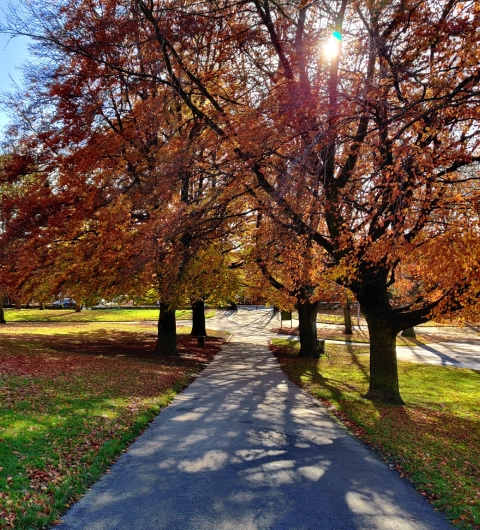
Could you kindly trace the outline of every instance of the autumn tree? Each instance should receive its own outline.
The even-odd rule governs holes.
[[[327,276],[322,266],[322,255],[314,253],[317,249],[305,244],[305,240],[301,238],[292,239],[291,234],[283,230],[269,217],[259,211],[255,218],[255,228],[249,241],[244,241],[246,262],[250,268],[249,281],[257,286],[257,291],[271,303],[285,310],[296,309],[299,321],[300,357],[320,357],[321,353],[317,337],[317,315],[320,303],[329,287]]]
[[[192,335],[207,336],[205,317],[205,303],[216,305],[229,300],[234,300],[240,288],[240,280],[233,262],[232,248],[218,240],[206,248],[198,250],[186,264],[183,268],[181,277],[175,287],[177,304],[182,305],[181,300],[192,305]]]
[[[92,58],[90,53],[65,54],[55,65],[52,71],[41,74],[32,67],[32,97],[27,105],[19,110],[16,124],[19,141],[17,161],[32,158],[42,172],[34,177],[36,187],[46,192],[44,221],[36,223],[43,230],[41,239],[27,229],[35,199],[35,191],[25,171],[12,166],[3,178],[17,180],[30,189],[21,204],[17,201],[17,218],[10,221],[4,240],[15,240],[15,232],[29,234],[30,245],[47,245],[52,255],[52,243],[65,253],[63,264],[53,275],[68,274],[70,289],[93,289],[95,283],[105,286],[104,274],[97,274],[94,281],[88,279],[88,270],[110,270],[112,283],[123,285],[126,277],[132,281],[147,270],[155,277],[161,300],[157,351],[165,348],[175,354],[174,285],[183,275],[183,269],[193,258],[197,250],[219,235],[224,219],[229,217],[225,200],[219,202],[216,197],[226,192],[219,185],[219,172],[212,169],[218,148],[216,132],[207,130],[178,95],[155,75],[133,78],[105,65],[116,56],[108,42],[120,42],[122,34],[134,47],[143,30],[135,25],[135,8],[120,24],[106,28],[104,19],[97,19],[94,7],[89,5],[82,22],[95,39],[103,32],[105,46],[96,49],[98,55]],[[125,55],[121,69],[149,70],[154,66],[148,56]],[[65,52],[65,47],[46,38],[38,50],[40,55]],[[53,102],[46,113],[38,116],[32,106],[46,98]],[[126,246],[113,220],[121,226],[129,225],[127,232],[134,235]],[[64,21],[75,12],[61,8],[58,21]],[[39,13],[43,17],[57,6],[44,4]],[[138,251],[137,259],[131,259],[132,249]],[[106,10],[104,15],[116,15],[113,3],[113,11]],[[41,133],[32,132],[32,122]]]
[[[298,231],[327,251],[338,274],[337,281],[351,289],[360,303],[367,320],[371,342],[371,372],[369,397],[400,403],[395,353],[395,336],[401,330],[430,319],[432,314],[466,305],[477,294],[475,277],[469,270],[477,258],[478,243],[468,248],[465,239],[467,233],[472,243],[476,237],[478,191],[475,184],[479,172],[471,169],[478,158],[478,64],[471,53],[473,41],[478,38],[478,17],[471,3],[469,9],[450,2],[441,11],[427,2],[419,4],[360,5],[340,2],[331,27],[344,42],[341,56],[339,41],[335,44],[337,51],[315,76],[300,68],[305,65],[287,44],[272,45],[283,67],[286,88],[282,92],[289,124],[299,124],[298,134],[308,139],[279,171],[273,171],[264,162],[251,164],[260,188],[272,201],[265,202],[279,221]],[[458,274],[443,283],[442,289],[427,288],[412,303],[392,305],[388,291],[401,264],[428,251],[430,246],[458,270]],[[444,251],[454,240],[466,251],[464,264],[454,259],[455,253]],[[301,86],[305,104],[299,109],[293,97],[301,98]],[[454,54],[449,44],[452,38],[458,45]],[[313,120],[308,119],[309,108],[316,114]],[[438,279],[439,269],[430,272]]]
[[[40,95],[56,110],[49,129],[42,128],[41,141],[74,151],[91,165],[88,171],[65,173],[75,184],[78,174],[91,178],[106,174],[92,166],[123,161],[110,170],[111,191],[133,190],[154,208],[161,193],[179,192],[179,181],[196,188],[199,200],[192,210],[201,211],[203,233],[212,233],[210,223],[225,215],[227,203],[233,216],[239,197],[249,195],[253,210],[259,211],[306,248],[314,248],[337,283],[352,290],[368,322],[371,344],[369,398],[401,403],[396,362],[395,335],[436,315],[473,305],[478,295],[478,234],[479,88],[478,47],[480,19],[477,2],[455,0],[374,2],[343,0],[307,3],[252,1],[203,2],[155,0],[76,2],[60,6],[47,0],[23,6],[7,30],[12,34],[27,34],[37,38],[39,54],[56,61]],[[394,300],[389,295],[401,266],[414,260],[431,259],[430,277],[415,300]],[[175,167],[174,180],[163,181],[160,175],[168,174],[160,156],[149,157],[144,153],[159,153],[159,139],[177,154],[189,144],[192,166],[185,172]],[[114,124],[106,136],[98,121]],[[181,134],[172,134],[172,115]],[[331,55],[322,54],[327,44]]]

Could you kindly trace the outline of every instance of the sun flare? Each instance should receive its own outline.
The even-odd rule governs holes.
[[[335,31],[330,37],[328,41],[324,44],[323,51],[324,55],[329,59],[333,59],[339,56],[340,52],[341,44],[341,35],[339,32]]]

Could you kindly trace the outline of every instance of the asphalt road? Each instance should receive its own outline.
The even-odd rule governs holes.
[[[266,317],[260,314],[241,323],[229,321],[234,333],[233,339],[195,381],[167,407],[103,478],[64,516],[64,523],[54,527],[64,530],[336,530],[445,530],[454,528],[440,515],[403,479],[367,447],[352,436],[315,400],[289,381],[268,349],[266,334],[258,320]]]

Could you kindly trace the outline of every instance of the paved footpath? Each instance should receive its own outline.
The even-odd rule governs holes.
[[[55,527],[64,530],[271,530],[445,530],[454,528],[426,502],[410,484],[376,457],[370,449],[349,434],[319,403],[288,380],[267,348],[267,336],[256,319],[241,323],[228,320],[235,336],[195,381],[167,407],[103,478],[64,516],[64,523]]]

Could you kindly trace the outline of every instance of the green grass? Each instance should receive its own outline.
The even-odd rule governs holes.
[[[317,316],[317,322],[321,323],[336,324],[344,324],[344,318],[343,314],[318,313]]]
[[[128,445],[212,357],[220,347],[221,340],[210,337],[205,348],[197,348],[195,339],[185,334],[179,337],[181,357],[160,357],[150,353],[155,341],[155,327],[150,324],[138,325],[116,324],[84,323],[42,324],[27,324],[2,328],[0,342],[0,528],[35,529],[52,524],[69,505],[83,494],[87,487],[97,480]],[[187,333],[189,328],[179,330]]]
[[[324,357],[319,360],[297,358],[298,344],[276,338],[271,344],[284,370],[291,379],[319,398],[358,436],[375,448],[403,475],[409,478],[419,490],[437,509],[445,511],[454,524],[463,529],[480,529],[480,372],[472,370],[399,362],[400,390],[406,405],[398,408],[362,399],[368,388],[369,357],[367,348],[338,345],[327,345],[329,358]]]
[[[73,310],[65,309],[47,309],[43,310],[35,309],[24,309],[20,310],[10,309],[5,309],[5,319],[9,322],[111,322],[134,321],[143,321],[158,320],[159,313],[159,309],[109,309],[87,310],[77,313]],[[192,310],[178,310],[176,313],[176,319],[191,319]],[[213,309],[206,312],[206,318],[210,318],[214,316],[215,312]]]

